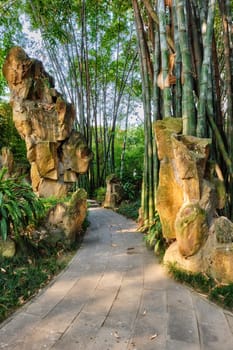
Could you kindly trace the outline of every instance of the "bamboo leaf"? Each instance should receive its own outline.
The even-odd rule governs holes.
[[[1,234],[3,240],[6,241],[8,232],[7,222],[5,218],[2,218],[0,222],[0,226]]]

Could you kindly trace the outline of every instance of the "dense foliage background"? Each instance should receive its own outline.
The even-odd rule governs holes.
[[[153,127],[153,121],[168,117],[183,117],[183,133],[203,137],[211,137],[213,142],[211,157],[218,165],[222,173],[227,192],[227,203],[224,214],[233,218],[233,168],[232,164],[233,154],[232,120],[233,116],[233,75],[232,0],[210,0],[206,1],[194,0],[131,0],[85,0],[61,0],[41,1],[14,0],[2,2],[0,6],[1,19],[0,24],[0,65],[3,62],[9,48],[14,45],[22,45],[29,54],[43,60],[47,70],[55,77],[57,87],[77,108],[76,126],[85,136],[89,146],[94,150],[95,158],[88,175],[80,178],[80,184],[86,187],[91,196],[97,188],[105,186],[105,177],[111,173],[117,173],[124,182],[129,182],[138,188],[143,180],[141,195],[142,217],[145,228],[153,224],[156,211],[156,194],[159,164],[157,158]],[[0,74],[0,95],[6,97],[7,91],[3,77]]]

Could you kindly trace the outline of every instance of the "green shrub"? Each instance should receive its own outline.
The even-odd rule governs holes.
[[[95,192],[95,199],[96,199],[99,204],[100,202],[100,204],[104,202],[105,199],[106,189],[105,187],[100,187],[96,189]]]
[[[124,199],[127,200],[133,201],[138,195],[137,193],[136,195],[136,189],[134,184],[130,182],[126,182],[122,184],[124,192]]]
[[[162,232],[162,228],[158,212],[156,211],[154,219],[154,223],[150,226],[148,230],[144,235],[144,239],[148,246],[154,250],[156,254],[163,254],[165,251],[165,247],[166,243],[164,238],[163,237]]]
[[[138,218],[138,213],[140,206],[140,200],[138,200],[134,202],[124,201],[120,204],[120,206],[117,210],[118,213],[123,215],[134,220],[137,220]]]
[[[5,175],[8,169],[4,168],[0,170],[0,233],[3,240],[6,240],[8,236],[12,235],[17,237],[22,229],[26,228],[29,224],[37,222],[45,213],[43,204],[36,196],[32,190],[31,186],[27,183],[21,178],[5,178]]]
[[[40,200],[44,207],[46,212],[53,207],[54,207],[59,203],[65,203],[69,201],[71,197],[72,196],[67,196],[62,198],[58,198],[54,196],[49,196],[51,197],[41,198]]]
[[[1,273],[0,284],[0,322],[2,322],[10,313],[23,304],[30,298],[51,279],[51,278],[65,267],[67,262],[57,257],[55,253],[48,257],[42,257],[35,259],[27,257],[0,258]]]

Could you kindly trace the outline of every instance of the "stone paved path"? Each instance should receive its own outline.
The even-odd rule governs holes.
[[[91,224],[85,237],[81,248],[73,259],[68,268],[34,299],[0,326],[0,349],[25,350],[53,349],[60,350],[157,350],[233,350],[233,315],[210,303],[187,288],[176,283],[168,278],[161,265],[159,265],[153,253],[145,248],[141,234],[136,232],[136,227],[133,221],[127,219],[109,210],[98,208],[91,208],[89,216]]]

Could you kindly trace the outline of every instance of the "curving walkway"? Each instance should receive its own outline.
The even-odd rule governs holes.
[[[210,303],[187,288],[176,283],[168,278],[161,265],[159,265],[153,253],[145,248],[141,234],[136,232],[136,227],[135,223],[109,210],[91,207],[89,217],[91,224],[81,247],[66,270],[62,273],[45,289],[41,293],[4,323],[0,327],[0,349],[25,350],[55,349],[60,350],[158,350],[233,350],[233,315]]]

